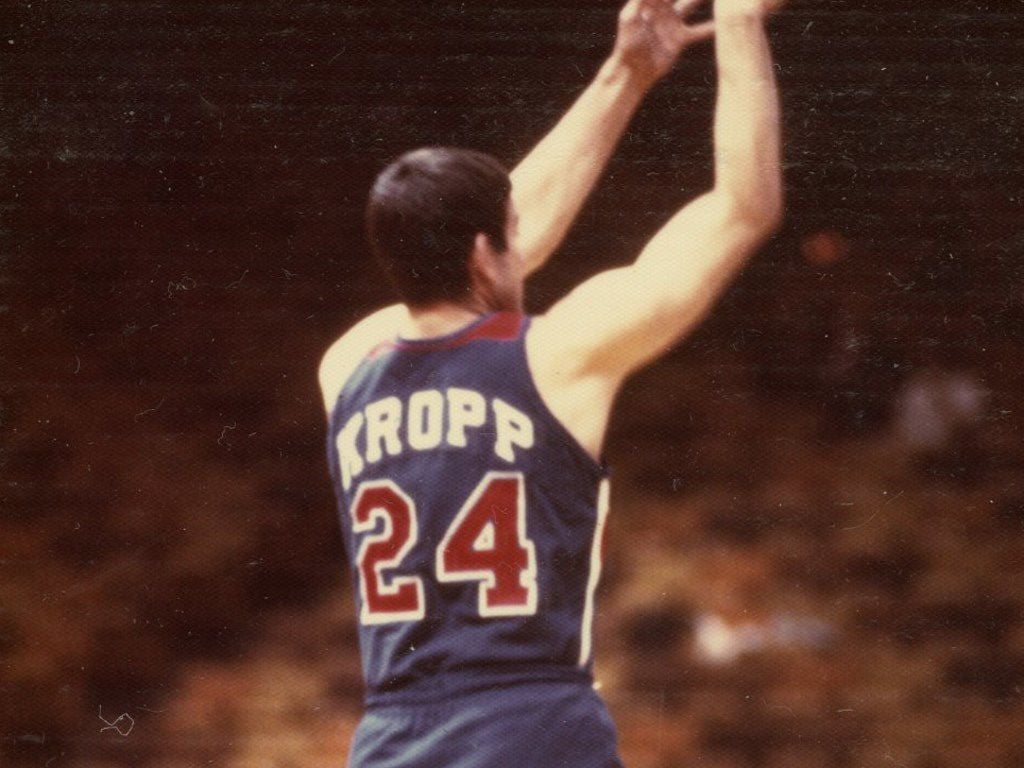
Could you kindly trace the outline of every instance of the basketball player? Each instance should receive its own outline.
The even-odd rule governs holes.
[[[523,283],[558,244],[646,89],[667,71],[686,44],[710,35],[711,27],[684,21],[693,3],[631,0],[622,11],[614,55],[560,123],[510,175],[488,155],[451,148],[409,152],[383,171],[372,189],[367,214],[370,243],[404,302],[373,314],[340,338],[325,355],[319,375],[329,417],[329,456],[356,593],[367,707],[349,757],[352,768],[602,768],[621,765],[609,713],[593,689],[591,625],[607,501],[602,442],[613,400],[625,378],[669,348],[700,320],[732,275],[779,223],[782,207],[777,97],[764,23],[770,0],[714,0],[719,90],[714,121],[715,186],[672,216],[630,265],[591,277],[540,317],[522,315]]]

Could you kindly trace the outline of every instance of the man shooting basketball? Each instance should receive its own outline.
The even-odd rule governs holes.
[[[319,375],[329,418],[329,459],[357,596],[367,709],[353,743],[350,765],[356,768],[619,766],[613,725],[592,686],[591,624],[607,498],[606,473],[599,459],[613,399],[626,377],[667,350],[697,324],[745,260],[777,226],[782,213],[778,103],[764,21],[770,0],[714,0],[718,93],[714,121],[715,186],[676,213],[650,240],[633,264],[591,277],[539,317],[522,315],[523,280],[547,259],[564,235],[647,89],[670,68],[687,44],[711,35],[711,24],[686,24],[693,2],[630,0],[622,12],[614,54],[559,124],[510,175],[488,155],[453,148],[411,151],[384,170],[374,185],[367,211],[369,241],[404,303],[375,312],[340,338],[325,355]]]

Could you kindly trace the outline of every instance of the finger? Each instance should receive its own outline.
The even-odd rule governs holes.
[[[659,16],[667,10],[668,6],[668,0],[639,0],[638,7],[639,17],[647,23],[653,18]]]
[[[713,19],[699,23],[686,26],[686,38],[689,43],[696,43],[711,38],[715,32],[715,25]]]
[[[673,4],[673,9],[675,13],[684,18],[690,14],[698,6],[705,0],[677,0]]]
[[[678,19],[673,6],[672,0],[654,0],[647,5],[652,16],[661,19],[671,18]]]
[[[619,16],[621,20],[630,19],[636,19],[641,17],[641,15],[648,15],[652,0],[628,0],[621,10]]]
[[[636,14],[640,5],[643,0],[628,0],[620,11],[620,16],[624,17]]]

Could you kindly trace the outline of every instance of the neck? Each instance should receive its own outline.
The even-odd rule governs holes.
[[[404,339],[427,338],[454,333],[490,310],[482,303],[468,302],[464,304],[443,303],[421,308],[409,308],[409,320],[400,334]]]

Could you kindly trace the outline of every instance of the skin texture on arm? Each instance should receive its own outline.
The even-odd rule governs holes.
[[[681,0],[673,5],[669,0],[630,0],[620,15],[615,51],[597,78],[550,133],[513,172],[513,210],[519,210],[518,250],[523,256],[523,272],[527,274],[540,266],[558,245],[595,182],[643,96],[653,83],[670,69],[684,48],[713,34],[713,22],[689,25],[684,18],[701,0]],[[320,383],[326,409],[330,412],[347,378],[371,349],[410,324],[410,314],[403,305],[395,305],[376,312],[351,329],[328,350],[320,366]],[[591,376],[585,366],[586,376],[576,376],[576,388],[598,383],[600,391],[613,393],[622,377]],[[598,294],[608,281],[590,280],[591,293]],[[622,289],[612,285],[606,290],[613,295]],[[660,282],[661,277],[655,274],[648,279]],[[586,363],[592,356],[583,355],[579,359]],[[574,311],[570,300],[566,312]],[[557,360],[558,345],[552,345]],[[464,314],[467,308],[453,307]]]
[[[587,281],[534,322],[526,345],[535,380],[550,408],[593,455],[599,454],[613,398],[626,376],[658,356],[696,326],[744,262],[778,225],[782,212],[782,194],[778,99],[764,22],[767,4],[748,0],[717,0],[715,7],[719,88],[714,123],[715,187],[677,212],[647,244],[634,264],[599,274]]]
[[[710,22],[692,25],[685,23],[685,17],[701,0],[682,0],[674,5],[668,0],[630,0],[620,13],[615,48],[596,77],[557,124],[511,172],[513,202],[521,218],[519,247],[525,257],[527,274],[543,265],[561,242],[604,168],[640,103],[652,85],[672,67],[683,50],[690,45],[711,36],[713,28]]]
[[[685,48],[712,35],[712,23],[690,25],[685,22],[686,15],[702,0],[681,0],[673,6],[670,0],[629,0],[620,14],[615,49],[599,73],[562,119],[512,172],[512,210],[526,211],[517,239],[526,275],[540,267],[558,246],[603,169],[632,116],[648,89],[671,68]],[[344,334],[324,355],[318,375],[326,410],[330,413],[347,378],[367,353],[383,340],[394,337],[401,328],[426,334],[447,332],[450,325],[465,322],[468,311],[483,312],[487,307],[438,306],[435,327],[410,325],[410,312],[399,304],[375,312]],[[479,235],[476,250],[486,250],[486,237]]]

